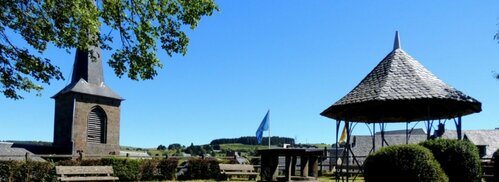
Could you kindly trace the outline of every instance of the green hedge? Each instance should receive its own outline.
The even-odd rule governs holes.
[[[112,158],[103,158],[101,162],[102,162],[103,165],[109,165],[113,166],[114,174],[115,176],[119,177],[120,181],[138,181],[141,179],[140,168],[141,160],[137,159],[132,159]]]
[[[66,160],[55,163],[48,162],[20,161],[0,161],[0,182],[34,181],[56,181],[57,177],[54,166],[60,165],[65,166],[87,166],[108,165],[113,166],[114,175],[120,178],[120,181],[157,181],[174,180],[178,163],[178,159],[153,159],[149,160],[137,159],[109,158],[102,159],[91,159],[79,161],[75,160]],[[199,179],[217,179],[215,178],[206,178],[206,176],[213,176],[214,164],[209,160],[202,160],[205,162],[199,163],[193,162],[194,166],[192,166],[193,169],[197,168],[208,169],[203,175],[199,175],[203,172],[194,173],[194,177],[199,177]],[[215,164],[218,170],[218,163]]]
[[[87,166],[108,165],[113,166],[114,175],[120,178],[120,181],[152,181],[171,180],[175,179],[175,175],[178,163],[178,159],[164,159],[160,160],[156,159],[147,160],[137,159],[111,158],[105,158],[103,159],[88,159],[80,161],[72,160],[59,161],[56,165],[73,166]]]
[[[437,140],[428,140],[424,142],[420,143],[420,145],[427,148],[431,150],[437,161],[438,161],[449,178],[449,182],[454,182],[467,181],[472,182],[481,180],[481,167],[478,149],[472,143],[467,140],[435,139]]]
[[[164,159],[160,161],[157,168],[159,169],[159,173],[161,177],[162,180],[174,180],[178,164],[178,159],[170,158],[168,159]]]
[[[220,179],[220,172],[219,163],[217,160],[213,159],[208,159],[190,158],[187,162],[187,171],[178,178],[181,180],[197,180],[216,179]]]
[[[153,159],[151,160],[143,160],[140,164],[140,171],[141,181],[150,181],[159,180],[160,178],[161,177],[159,171],[161,171],[157,168],[159,163],[159,160]]]
[[[45,182],[56,181],[56,177],[54,168],[54,164],[47,162],[27,161],[0,161],[0,181],[12,182],[23,181],[36,181]]]
[[[434,158],[431,152],[426,148],[416,145],[398,145],[396,146],[391,146],[383,148],[367,157],[364,163],[364,178],[366,182],[391,181],[418,182],[444,182],[449,180],[436,160]]]

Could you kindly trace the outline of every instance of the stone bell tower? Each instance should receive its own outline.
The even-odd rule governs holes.
[[[54,145],[61,154],[76,154],[80,151],[87,155],[119,155],[120,148],[119,143],[120,119],[120,104],[124,99],[109,88],[104,82],[103,74],[101,49],[98,47],[90,47],[89,51],[77,50],[73,67],[71,83],[64,88],[52,97],[55,101],[54,134]]]

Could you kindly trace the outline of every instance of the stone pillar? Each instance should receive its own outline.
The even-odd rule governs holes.
[[[291,162],[292,164],[291,160],[292,156],[288,154],[288,155],[285,156],[285,171],[284,169],[285,177],[285,181],[290,181],[291,179]]]
[[[303,177],[307,177],[308,175],[309,167],[308,156],[301,156],[300,159],[301,157],[301,162],[300,166],[301,170],[300,169],[301,173],[302,178]]]
[[[277,171],[278,165],[278,155],[270,154],[262,154],[261,157],[261,180],[264,181],[277,181],[278,169]]]
[[[318,177],[318,156],[310,156],[309,159],[309,176]]]
[[[297,156],[292,156],[291,169],[291,176],[296,176],[296,170]]]

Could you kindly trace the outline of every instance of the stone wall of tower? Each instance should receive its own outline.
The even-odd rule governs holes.
[[[76,100],[74,113],[74,130],[73,134],[75,139],[74,142],[74,151],[82,150],[84,154],[89,155],[102,155],[119,154],[120,147],[119,146],[120,111],[120,100],[82,94],[76,94]],[[106,141],[104,144],[92,143],[87,142],[87,127],[88,117],[91,110],[97,106],[103,109],[105,113],[107,118]]]
[[[72,154],[72,125],[73,117],[74,103],[73,94],[66,94],[60,96],[55,99],[55,105],[54,128],[54,144],[57,149],[58,153],[67,154]]]
[[[61,95],[56,98],[54,136],[54,144],[62,154],[77,154],[77,151],[82,151],[86,155],[118,155],[120,150],[119,143],[120,113],[120,100],[84,94],[74,93],[69,93],[67,94]],[[87,133],[88,117],[91,110],[96,107],[102,108],[106,115],[107,122],[106,127],[106,143],[91,143],[87,142]]]

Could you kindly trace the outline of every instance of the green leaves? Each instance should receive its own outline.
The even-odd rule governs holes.
[[[157,57],[157,40],[161,41],[161,47],[170,56],[176,53],[186,55],[189,40],[182,28],[183,25],[188,25],[192,30],[196,27],[202,16],[207,16],[211,15],[213,11],[218,9],[212,0],[208,0],[184,1],[180,0],[158,1],[145,1],[133,0],[131,1],[103,1],[102,8],[102,18],[104,23],[119,32],[122,44],[112,56],[112,59],[108,61],[109,65],[114,69],[116,75],[121,78],[126,72],[128,77],[134,80],[147,79],[153,79],[157,74],[157,68],[162,68],[163,66]]]
[[[29,92],[33,90],[39,91],[44,88],[34,82],[40,82],[48,85],[52,79],[63,79],[62,74],[58,67],[51,64],[50,60],[35,55],[25,49],[11,43],[10,37],[5,34],[7,29],[19,35],[36,51],[43,54],[49,43],[57,47],[68,51],[75,48],[86,49],[91,46],[98,46],[113,52],[108,64],[114,69],[116,76],[121,77],[125,74],[132,80],[153,79],[157,74],[157,69],[163,67],[157,56],[158,40],[163,50],[170,56],[174,54],[186,55],[189,39],[183,30],[183,26],[187,26],[192,29],[196,28],[202,16],[209,16],[218,8],[212,0],[160,0],[156,1],[130,0],[27,0],[23,1],[11,0],[3,0],[0,6],[3,11],[0,14],[0,82],[2,86],[0,90],[7,98],[18,99],[23,98],[17,91]],[[112,48],[113,39],[111,35],[113,31],[119,34],[120,47]],[[111,32],[99,32],[104,24]]]
[[[25,49],[19,49],[13,46],[0,44],[0,82],[2,85],[0,92],[4,94],[7,98],[16,99],[22,99],[23,97],[16,92],[20,90],[28,92],[34,90],[38,92],[42,90],[42,86],[35,84],[33,80],[48,84],[51,79],[63,79],[62,73],[59,70],[59,68],[51,64],[49,60],[38,57],[31,54]]]

